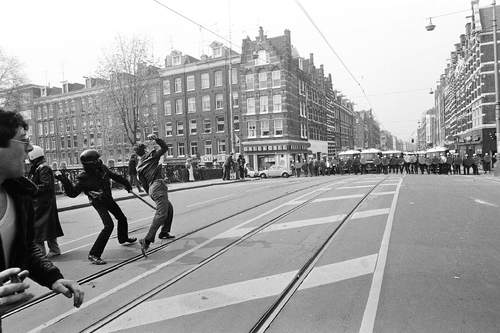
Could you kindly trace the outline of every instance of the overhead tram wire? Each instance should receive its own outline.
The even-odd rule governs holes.
[[[295,0],[296,3],[300,8],[305,15],[321,36],[330,49],[334,54],[348,73],[351,77],[354,80],[361,90],[371,110],[372,109],[373,109],[369,98],[361,84],[349,69],[342,59],[337,53],[327,39],[320,29],[306,10],[302,5],[299,0]],[[155,1],[157,0],[152,0]]]
[[[202,29],[203,29],[209,32],[220,39],[225,41],[229,43],[230,45],[235,43],[230,40],[200,23],[199,23],[183,14],[172,8],[164,4],[157,0],[151,0],[153,1],[159,5],[165,8],[175,14],[179,16]]]

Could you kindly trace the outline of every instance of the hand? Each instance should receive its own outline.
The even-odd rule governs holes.
[[[147,136],[147,139],[150,140],[154,140],[158,139],[157,135],[153,134],[151,134]]]
[[[23,271],[19,268],[10,268],[0,272],[0,313],[3,313],[19,304],[27,301],[35,296],[30,293],[24,291],[29,288],[29,284],[22,281],[29,275],[28,271]],[[20,282],[12,282],[9,280],[16,281]]]
[[[51,289],[56,293],[60,293],[70,299],[73,295],[73,300],[74,306],[78,308],[82,303],[84,299],[84,293],[79,284],[72,280],[60,279],[54,282]]]

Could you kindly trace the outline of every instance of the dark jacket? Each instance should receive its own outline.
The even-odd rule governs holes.
[[[15,238],[10,251],[9,263],[9,267],[17,267],[28,270],[32,279],[43,286],[50,288],[54,282],[63,277],[59,269],[43,256],[39,249],[33,244],[33,236],[34,232],[33,228],[34,224],[33,196],[36,191],[36,186],[26,178],[5,181],[3,185],[6,191],[12,198],[14,202],[16,217],[16,231]],[[3,247],[0,244],[0,270],[4,270],[8,268],[4,259]]]
[[[134,155],[131,155],[128,165],[128,174],[132,176],[136,176],[137,174],[137,170],[136,170],[138,158],[136,154],[132,154]]]
[[[77,196],[82,192],[86,194],[91,202],[98,201],[113,200],[111,192],[110,179],[111,179],[125,186],[128,191],[132,188],[128,180],[121,176],[111,171],[105,166],[102,164],[97,172],[92,172],[84,171],[78,175],[77,179],[75,184],[72,184],[70,180],[64,176],[56,177],[62,182],[66,195],[73,198]],[[91,193],[91,191],[100,193],[97,195]]]
[[[162,168],[159,162],[160,158],[165,154],[168,148],[165,142],[161,139],[158,138],[154,141],[160,146],[160,150],[153,150],[145,156],[142,156],[137,166],[137,171],[139,180],[146,191],[149,193],[149,188],[154,181],[158,179],[163,179],[162,174]]]
[[[32,166],[29,175],[30,179],[34,182],[37,187],[37,192],[34,197],[34,208],[35,212],[34,225],[34,242],[41,242],[63,236],[63,232],[60,223],[57,211],[54,183],[54,177],[52,169],[44,163]]]

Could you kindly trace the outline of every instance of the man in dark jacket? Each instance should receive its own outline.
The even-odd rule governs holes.
[[[137,238],[129,238],[128,233],[128,224],[127,219],[112,197],[110,182],[111,179],[125,186],[127,191],[131,192],[131,186],[127,179],[111,171],[103,164],[97,151],[92,149],[87,149],[80,156],[80,160],[83,166],[84,171],[78,175],[75,185],[64,175],[56,171],[56,178],[62,182],[66,195],[73,198],[84,192],[88,197],[90,202],[101,218],[104,227],[101,231],[94,244],[89,252],[88,259],[92,264],[102,265],[107,263],[100,258],[112,232],[114,225],[109,212],[117,219],[117,231],[118,241],[120,244],[136,242]]]
[[[142,254],[146,258],[146,253],[151,243],[154,243],[156,233],[161,226],[163,228],[158,236],[161,239],[165,239],[176,238],[170,233],[173,217],[173,207],[168,198],[168,187],[162,176],[162,171],[160,163],[159,165],[160,158],[164,155],[167,150],[167,146],[165,142],[154,134],[150,134],[148,138],[150,142],[155,142],[161,149],[152,149],[149,153],[145,144],[140,144],[135,147],[135,151],[140,158],[137,168],[139,179],[151,198],[156,204],[157,208],[152,223],[148,232],[144,238],[140,240]]]
[[[28,126],[19,113],[7,112],[0,109],[0,237],[2,241],[0,248],[0,281],[4,282],[0,287],[0,312],[4,312],[34,296],[25,291],[30,285],[22,280],[29,274],[31,279],[57,293],[61,293],[69,298],[74,297],[74,306],[78,307],[82,304],[84,295],[82,289],[76,282],[64,279],[59,269],[43,256],[39,249],[33,242],[33,227],[34,223],[33,196],[36,191],[35,185],[27,179],[22,177],[24,170],[24,160],[32,148],[27,135]],[[11,282],[5,282],[10,278]]]
[[[28,155],[31,165],[29,177],[37,187],[37,192],[34,198],[35,220],[35,228],[34,241],[44,255],[46,255],[45,243],[46,241],[49,249],[48,257],[57,256],[61,254],[59,246],[57,242],[57,237],[64,236],[60,223],[58,214],[55,194],[54,177],[52,169],[45,163],[45,157],[43,149],[39,146],[33,146],[33,150]]]

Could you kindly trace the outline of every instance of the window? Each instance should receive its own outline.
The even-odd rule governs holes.
[[[53,120],[52,119],[49,123],[49,132],[50,134],[54,134],[55,130],[55,125]]]
[[[209,119],[204,119],[204,133],[207,134],[211,133],[211,120]]]
[[[56,140],[53,136],[51,139],[51,144],[50,148],[51,150],[55,150],[56,148]]]
[[[182,83],[181,78],[176,78],[174,82],[174,90],[176,93],[181,92],[182,92]]]
[[[261,65],[268,64],[269,62],[269,55],[267,51],[265,50],[261,50],[259,51],[258,52],[258,57],[256,60],[256,65]]]
[[[274,136],[282,136],[283,134],[283,120],[281,119],[275,119],[274,122]]]
[[[272,86],[275,87],[280,87],[281,85],[281,79],[280,70],[276,70],[272,71]]]
[[[188,91],[195,90],[195,79],[194,75],[189,75],[191,76],[187,76],[187,89]]]
[[[232,84],[237,84],[238,82],[238,75],[237,68],[232,68],[231,71],[231,80]]]
[[[163,94],[166,95],[170,94],[170,81],[168,80],[164,80],[163,83]]]
[[[175,66],[180,65],[181,63],[181,56],[179,55],[175,56],[173,56],[172,61],[172,65]]]
[[[155,87],[152,87],[149,92],[149,102],[152,104],[156,104],[157,102],[157,92]]]
[[[273,112],[281,112],[282,110],[282,101],[281,94],[276,94],[278,95],[273,95]]]
[[[173,145],[171,144],[167,144],[167,149],[166,153],[167,157],[173,157]]]
[[[221,94],[216,94],[215,99],[216,97],[216,109],[223,109],[223,95]]]
[[[202,89],[206,89],[210,87],[209,80],[209,73],[205,73],[201,74],[201,87]]]
[[[202,98],[202,111],[210,111],[210,96],[208,95],[204,95]]]
[[[247,114],[255,114],[255,99],[253,98],[247,98]]]
[[[190,134],[193,135],[197,134],[197,123],[196,119],[191,119],[189,124]]]
[[[254,121],[249,121],[247,122],[248,126],[248,137],[251,138],[255,138],[256,136],[256,122]]]
[[[222,71],[217,71],[213,74],[215,74],[215,86],[218,87],[222,86]]]
[[[224,117],[222,116],[218,116],[216,117],[217,127],[217,132],[224,132]]]
[[[184,135],[184,126],[182,121],[177,121],[177,135],[179,136]]]
[[[258,74],[259,82],[259,89],[263,89],[267,88],[267,72],[261,72]]]
[[[189,98],[188,99],[188,113],[195,113],[196,111],[196,101],[195,97],[191,97]]]
[[[74,147],[78,147],[78,137],[77,135],[73,135],[73,145]]]
[[[196,156],[198,153],[198,147],[197,142],[191,142],[190,145],[191,147],[190,152],[192,156]]]
[[[238,92],[232,92],[233,96],[233,107],[239,107],[239,99]]]
[[[83,137],[83,146],[86,147],[88,146],[88,139],[87,134],[84,134]]]
[[[303,58],[298,58],[298,65],[300,70],[303,70]]]
[[[268,108],[268,96],[260,96],[260,112],[261,114],[268,113],[269,109]]]
[[[167,122],[165,125],[165,132],[167,137],[171,136],[173,135],[172,130],[172,122]]]
[[[178,156],[185,156],[185,144],[183,143],[178,143]]]
[[[236,115],[233,118],[233,131],[239,131],[240,128],[239,117],[240,116]]]
[[[92,134],[91,132],[89,136],[90,140],[90,146],[93,147],[95,146],[95,141],[93,132]]]
[[[67,148],[71,148],[72,146],[71,136],[68,135],[67,138]]]
[[[219,139],[218,144],[218,153],[221,154],[226,152],[226,144],[225,139]]]
[[[246,80],[246,90],[253,90],[254,88],[254,74],[252,73],[253,74],[248,74],[245,76]]]
[[[175,110],[176,114],[181,114],[183,113],[182,106],[182,99],[177,99],[175,102],[176,105]]]
[[[302,101],[301,100],[299,104],[299,108],[300,116],[302,117],[306,117],[306,106],[304,102]]]
[[[210,140],[206,140],[204,144],[205,154],[206,155],[212,155],[212,141]]]
[[[48,135],[49,133],[49,127],[48,122],[44,122],[43,125],[43,133],[44,135]]]
[[[173,114],[172,113],[171,102],[168,100],[164,102],[164,114],[165,116]]]
[[[39,135],[43,135],[43,123],[38,123],[38,133]]]
[[[269,136],[269,120],[265,119],[267,120],[261,120],[260,126],[261,128],[261,135],[262,137],[266,137]]]

